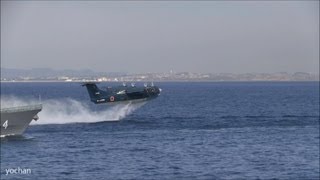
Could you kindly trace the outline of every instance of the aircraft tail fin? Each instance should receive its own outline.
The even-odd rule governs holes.
[[[102,97],[103,92],[97,87],[96,83],[92,82],[85,82],[87,83],[83,83],[82,86],[86,86],[88,92],[90,97],[91,101],[95,102]]]

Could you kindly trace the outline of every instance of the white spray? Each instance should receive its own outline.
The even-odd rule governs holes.
[[[122,119],[140,107],[145,104],[145,102],[141,103],[131,104],[132,103],[114,105],[109,107],[105,106],[106,109],[102,111],[94,111],[90,109],[87,105],[79,101],[72,99],[62,99],[60,100],[46,100],[42,102],[43,106],[42,111],[38,113],[39,119],[38,121],[32,121],[31,125],[32,124],[55,124],[78,123],[88,123],[104,121],[118,121]],[[29,100],[13,97],[1,97],[1,108],[7,107],[20,106],[40,103],[34,100]]]

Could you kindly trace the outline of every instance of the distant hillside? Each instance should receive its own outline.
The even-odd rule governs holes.
[[[65,76],[72,77],[86,78],[88,77],[109,76],[120,76],[125,75],[125,73],[115,72],[95,72],[89,69],[77,70],[56,70],[49,68],[43,68],[23,69],[19,69],[1,68],[1,79],[13,79],[20,78],[25,77],[23,78],[42,79],[49,79],[57,77]]]
[[[292,73],[283,72],[273,73],[244,73],[240,74],[228,73],[203,73],[181,72],[174,72],[152,73],[132,74],[117,72],[96,72],[88,69],[78,70],[56,70],[48,68],[20,69],[1,68],[1,81],[113,81],[134,82],[143,81],[141,82],[152,81],[319,81],[319,74],[313,73],[298,72]]]

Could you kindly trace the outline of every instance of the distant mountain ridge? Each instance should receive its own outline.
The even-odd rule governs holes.
[[[49,68],[42,68],[22,69],[2,68],[1,69],[1,79],[5,79],[3,78],[9,79],[25,77],[30,77],[38,79],[46,79],[56,77],[66,76],[71,77],[87,77],[108,76],[121,76],[126,74],[127,73],[115,72],[96,72],[89,69],[75,70],[65,69],[67,70],[56,70]]]
[[[88,69],[76,70],[56,70],[49,68],[18,69],[1,68],[1,81],[81,81],[120,81],[124,82],[151,81],[319,81],[319,73],[311,73],[301,72],[289,73],[285,72],[269,73],[244,73],[240,74],[232,73],[204,73],[182,72],[172,72],[174,71],[159,73],[145,73],[133,74],[118,72],[96,72],[92,70]]]

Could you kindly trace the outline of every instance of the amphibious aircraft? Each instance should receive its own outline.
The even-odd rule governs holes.
[[[103,90],[97,87],[96,82],[86,82],[81,85],[86,87],[90,97],[91,101],[96,104],[109,103],[130,102],[134,103],[137,102],[145,101],[156,98],[160,95],[161,89],[158,87],[153,85],[153,82],[151,85],[145,84],[144,85],[144,86],[139,87],[132,83],[128,86],[124,82],[122,86],[112,87],[108,87],[104,89]]]

